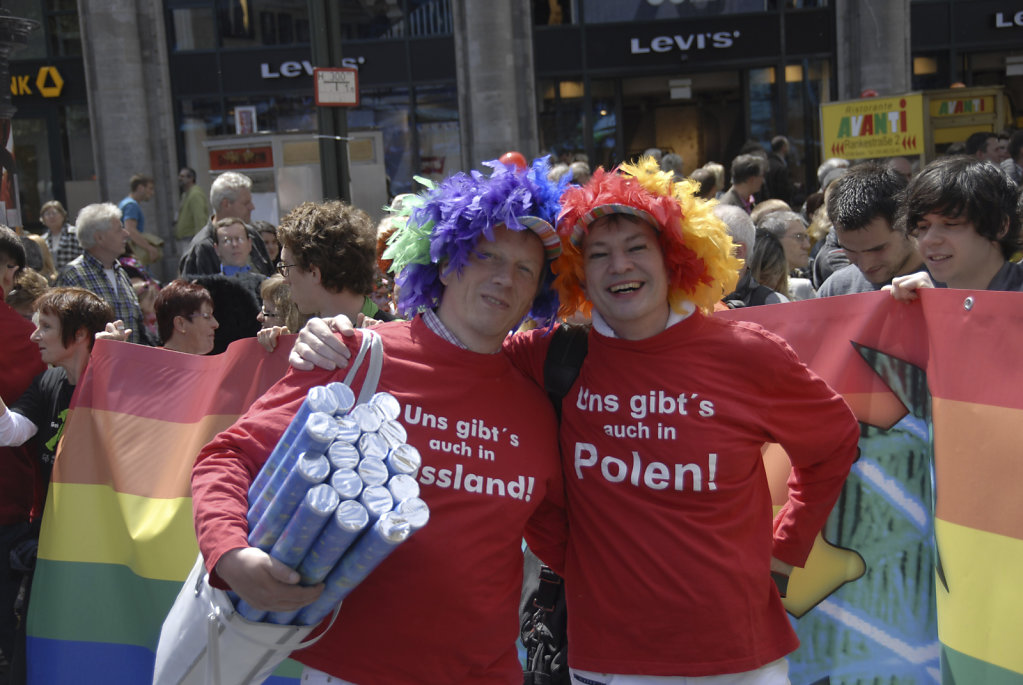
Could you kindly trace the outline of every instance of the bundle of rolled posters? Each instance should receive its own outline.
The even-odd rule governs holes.
[[[406,443],[407,433],[399,421],[400,403],[389,393],[378,392],[365,404],[357,404],[349,386],[336,382],[310,389],[305,400],[249,489],[249,542],[300,573],[302,585],[326,584],[319,600],[298,611],[266,613],[237,598],[236,609],[245,619],[285,625],[314,625],[333,612],[340,602],[401,543],[429,521],[429,508],[420,497],[416,476],[422,460],[416,448]]]

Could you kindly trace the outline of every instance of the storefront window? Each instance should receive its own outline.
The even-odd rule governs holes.
[[[816,167],[823,161],[820,146],[821,137],[819,112],[821,103],[829,101],[831,86],[830,63],[820,60],[804,60],[797,64],[791,64],[786,67],[787,112],[790,147],[789,160],[789,173],[792,180],[806,188],[807,184],[814,185]]]
[[[567,25],[575,23],[574,0],[533,0],[533,20],[535,26],[546,26]]]
[[[383,135],[385,166],[390,185],[390,195],[419,191],[413,185],[413,147],[411,138],[410,115],[411,106],[408,89],[400,88],[365,90],[361,93],[359,107],[350,110],[347,117],[349,129],[367,129],[380,130]]]
[[[594,158],[591,162],[591,169],[600,166],[610,169],[621,160],[621,154],[619,150],[618,119],[616,110],[617,100],[615,89],[616,85],[613,80],[591,81],[591,96],[592,100],[591,119],[593,123],[592,138],[592,144],[594,151]]]
[[[309,14],[307,0],[220,0],[218,8],[219,18],[218,22],[223,48],[300,44],[308,44],[310,40]]]
[[[749,69],[749,127],[750,137],[756,141],[769,141],[779,130],[774,114],[774,106],[776,95],[776,77],[774,68]]]
[[[11,121],[12,125],[19,180],[19,203],[22,221],[25,226],[33,227],[39,223],[39,209],[41,204],[54,198],[54,190],[48,121],[44,118],[27,118],[17,117]]]
[[[458,170],[461,158],[457,95],[455,86],[425,86],[416,88],[416,126],[419,155],[419,175],[439,181]]]
[[[643,22],[705,17],[729,14],[763,12],[773,9],[769,0],[579,0],[583,3],[584,21],[589,24],[624,22]]]
[[[571,163],[577,154],[585,154],[583,89],[583,81],[541,81],[538,85],[542,95],[539,111],[539,124],[541,148],[554,156],[553,163]]]
[[[82,54],[81,37],[77,12],[73,11],[67,13],[53,14],[48,18],[51,40],[51,54],[55,56],[74,56]]]
[[[385,39],[420,36],[450,35],[452,31],[452,18],[449,0],[383,0],[379,2],[367,3],[360,0],[340,0],[340,7],[343,38],[348,40]]]
[[[261,132],[316,131],[318,125],[315,105],[313,96],[293,95],[268,97],[260,96],[227,98],[227,129],[229,133],[242,134]]]
[[[948,87],[951,82],[949,75],[947,52],[927,54],[914,55],[913,59],[912,86],[913,90],[939,89]]]
[[[208,50],[216,48],[216,24],[214,10],[210,8],[185,8],[172,10],[172,25],[174,44],[174,49],[178,51],[197,50]]]

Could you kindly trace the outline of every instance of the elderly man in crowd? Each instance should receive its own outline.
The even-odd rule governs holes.
[[[57,286],[83,288],[97,294],[113,308],[116,319],[123,322],[131,342],[147,344],[152,343],[146,337],[141,309],[134,289],[127,274],[118,261],[118,257],[124,252],[128,234],[121,222],[121,210],[110,202],[87,205],[79,212],[76,222],[78,239],[84,251],[82,255],[68,264],[65,270],[58,278]]]

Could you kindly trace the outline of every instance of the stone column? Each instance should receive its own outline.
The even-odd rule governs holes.
[[[874,90],[881,97],[910,91],[912,67],[910,44],[910,0],[836,0],[836,26],[839,100],[858,98],[864,90]]]
[[[156,193],[153,200],[143,205],[146,232],[161,236],[166,240],[163,264],[154,266],[158,277],[169,278],[176,275],[172,220],[178,200],[175,134],[167,54],[167,43],[162,2],[158,0],[78,0],[86,81],[89,92],[89,108],[97,178],[101,197],[116,204],[129,193],[129,178],[135,173],[147,173],[156,180]]]
[[[532,21],[531,6],[528,0],[509,0],[498,2],[481,2],[474,0],[452,0],[463,168],[478,168],[482,161],[496,158],[510,150],[518,150],[530,159],[539,153],[532,38]]]

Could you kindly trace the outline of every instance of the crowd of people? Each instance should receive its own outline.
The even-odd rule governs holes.
[[[312,602],[322,588],[298,587],[296,575],[247,542],[244,492],[309,388],[338,379],[361,335],[353,326],[377,325],[387,356],[379,387],[434,416],[498,427],[487,464],[471,464],[487,480],[529,479],[530,497],[517,498],[450,484],[461,457],[437,449],[438,423],[406,426],[427,467],[419,477],[434,520],[353,594],[326,638],[298,655],[309,683],[522,682],[515,650],[522,539],[567,581],[571,672],[586,684],[644,685],[700,676],[708,683],[786,683],[785,655],[797,647],[772,577],[803,564],[855,458],[859,428],[843,399],[801,363],[785,342],[754,325],[715,319],[713,311],[889,289],[895,299],[912,300],[926,287],[1023,291],[1023,267],[1018,266],[1023,138],[1018,132],[1001,145],[996,134],[971,136],[962,150],[917,168],[904,158],[855,163],[831,158],[818,168],[819,188],[807,196],[788,174],[788,141],[779,135],[767,149],[747,147],[725,168],[712,162],[684,177],[680,155],[650,149],[634,163],[592,171],[582,160],[552,168],[547,159],[492,161],[486,174],[456,174],[419,194],[395,198],[390,216],[375,227],[366,213],[341,201],[303,202],[275,225],[253,220],[252,179],[231,171],[215,178],[207,200],[190,168],[178,173],[181,201],[174,232],[179,278],[161,285],[146,270],[169,246],[146,232],[141,203],[153,194],[153,179],[135,175],[125,200],[82,207],[73,224],[60,202],[48,202],[39,214],[48,231],[36,241],[0,226],[0,346],[0,453],[8,466],[0,483],[0,650],[23,679],[17,599],[28,572],[11,567],[36,540],[49,477],[73,392],[98,338],[161,347],[169,353],[217,354],[236,340],[254,337],[271,353],[284,334],[302,332],[290,355],[294,369],[198,456],[193,474],[196,529],[212,583],[231,589],[259,610],[287,611]],[[551,330],[566,321],[588,321],[588,352],[557,419],[542,390]],[[759,449],[766,442],[780,442],[793,462],[787,505],[773,518]],[[400,661],[365,625],[390,614],[389,633],[411,651]],[[441,632],[430,628],[449,606],[461,607]],[[418,583],[400,580],[413,567]]]

